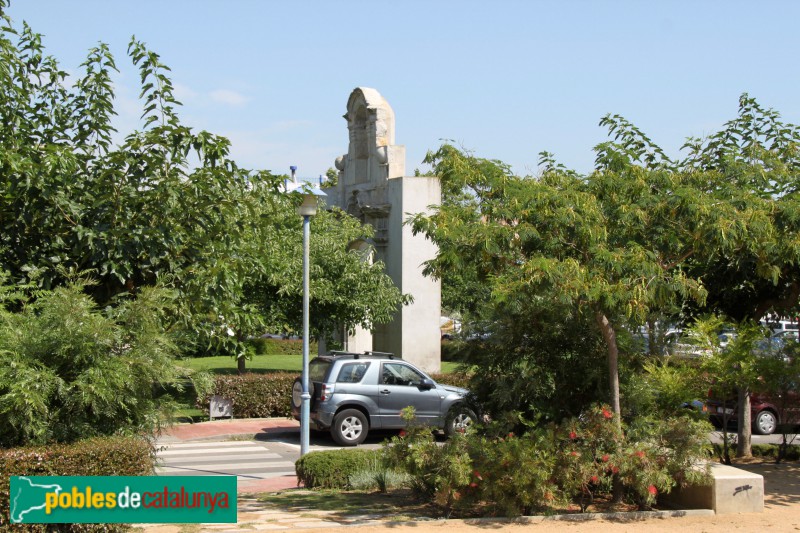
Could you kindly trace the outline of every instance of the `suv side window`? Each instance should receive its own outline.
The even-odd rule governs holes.
[[[322,359],[315,359],[310,362],[309,368],[309,380],[312,382],[320,382],[324,381],[326,375],[331,365],[330,361]]]
[[[339,383],[359,383],[363,378],[369,366],[369,363],[360,362],[362,363],[348,363],[341,366],[336,382]]]
[[[417,386],[422,382],[423,376],[411,368],[403,364],[393,363],[384,363],[382,367],[381,378],[381,384],[392,385],[396,385]]]

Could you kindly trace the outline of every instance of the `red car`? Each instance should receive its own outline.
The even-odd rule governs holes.
[[[792,391],[785,396],[781,395],[773,396],[751,392],[751,417],[753,433],[761,435],[769,435],[775,432],[780,424],[800,424],[800,394]],[[710,421],[721,428],[727,414],[729,423],[736,424],[738,418],[736,398],[726,402],[710,399],[705,404]]]

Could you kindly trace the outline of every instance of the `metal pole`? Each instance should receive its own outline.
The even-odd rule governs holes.
[[[310,254],[309,250],[310,230],[310,216],[304,214],[303,219],[303,333],[302,356],[302,373],[301,418],[300,422],[301,432],[301,447],[300,453],[303,457],[308,451],[309,446],[310,418],[309,367],[309,276]]]

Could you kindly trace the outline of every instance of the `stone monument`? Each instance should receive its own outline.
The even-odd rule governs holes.
[[[351,248],[365,250],[365,260],[380,260],[385,264],[387,273],[402,292],[413,296],[413,303],[399,309],[391,323],[376,326],[374,331],[358,329],[354,332],[339,332],[345,350],[359,352],[370,350],[394,353],[430,372],[439,372],[441,359],[440,317],[441,311],[441,282],[422,275],[423,262],[436,256],[437,247],[422,235],[413,235],[410,227],[404,224],[411,214],[430,212],[429,206],[441,203],[441,186],[437,177],[405,177],[405,147],[395,144],[395,115],[389,104],[375,89],[359,87],[350,94],[345,115],[349,132],[349,148],[346,154],[335,159],[339,177],[337,186],[328,190],[328,204],[337,206],[374,228],[374,237],[369,242],[361,241],[351,243]]]

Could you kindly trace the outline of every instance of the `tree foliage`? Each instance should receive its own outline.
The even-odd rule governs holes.
[[[49,289],[66,284],[66,271],[90,271],[98,283],[87,288],[98,305],[113,304],[119,294],[134,294],[164,278],[178,291],[173,319],[185,328],[184,340],[199,350],[226,348],[235,351],[241,339],[270,330],[296,329],[299,323],[301,219],[294,212],[296,200],[281,195],[281,179],[267,171],[242,170],[230,157],[229,140],[205,131],[196,131],[181,122],[169,70],[158,55],[132,37],[127,54],[140,75],[142,111],[140,129],[122,136],[115,133],[113,73],[118,69],[106,44],[92,49],[73,84],[54,58],[46,55],[41,38],[26,25],[18,32],[9,18],[2,14],[0,32],[0,269],[7,270],[15,281]],[[348,242],[365,236],[367,230],[340,214],[322,213],[314,222],[312,271],[313,327],[322,334],[335,319],[350,327],[387,321],[404,299],[383,274],[381,264],[372,265],[345,251]]]
[[[617,146],[610,142],[600,148],[602,169],[584,177],[557,165],[546,155],[543,160],[544,170],[539,177],[516,177],[502,163],[478,158],[447,145],[428,157],[454,200],[430,217],[417,216],[414,220],[414,231],[423,232],[439,244],[442,253],[428,265],[430,273],[442,276],[464,261],[490,284],[493,307],[510,312],[540,304],[540,308],[565,308],[566,312],[549,316],[572,316],[578,325],[594,322],[594,330],[602,334],[608,356],[612,405],[619,414],[617,355],[617,338],[624,325],[643,323],[652,311],[674,303],[676,299],[691,298],[702,301],[704,294],[701,283],[686,276],[680,265],[693,245],[714,230],[711,205],[688,179],[665,172],[649,170],[637,165]]]
[[[487,284],[490,296],[473,300],[473,308],[489,308],[491,314],[527,321],[528,333],[542,328],[536,308],[562,309],[549,315],[585,326],[591,320],[607,351],[612,407],[619,414],[618,367],[620,335],[684,308],[701,309],[707,304],[730,314],[760,318],[769,308],[779,313],[796,304],[800,286],[794,279],[798,254],[796,196],[797,128],[780,123],[777,113],[765,111],[746,95],[741,100],[739,117],[707,141],[689,140],[688,155],[683,161],[669,157],[639,129],[619,115],[608,115],[600,121],[612,138],[596,147],[596,170],[584,176],[558,165],[551,154],[543,153],[538,176],[517,176],[502,162],[480,158],[446,144],[427,158],[443,181],[444,203],[432,216],[415,216],[413,230],[424,233],[441,247],[438,257],[427,265],[429,273],[448,279],[453,287],[466,282]],[[468,302],[458,302],[459,308],[470,309]]]

